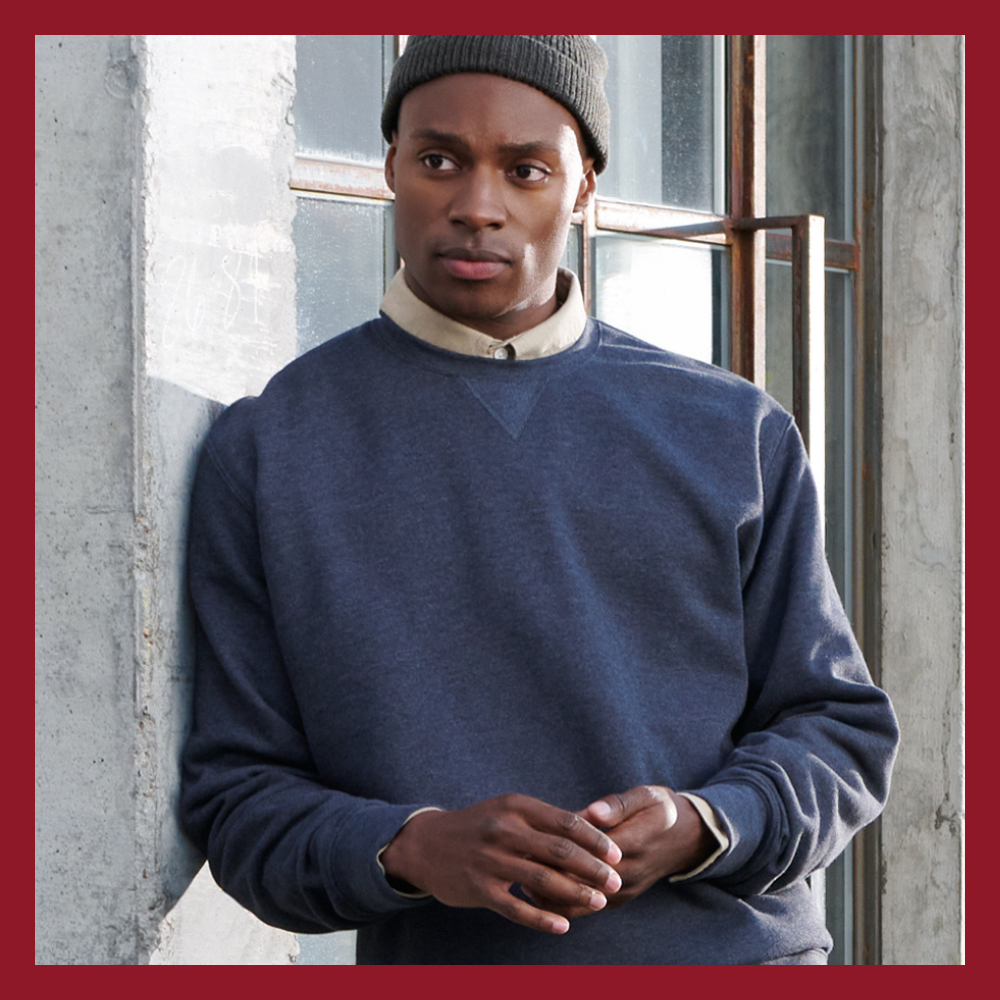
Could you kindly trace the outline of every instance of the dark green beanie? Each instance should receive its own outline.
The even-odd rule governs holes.
[[[466,35],[444,36],[410,35],[404,52],[394,65],[381,119],[382,133],[388,142],[397,124],[400,105],[405,95],[416,86],[446,75],[460,73],[489,73],[527,84],[542,92],[565,107],[575,116],[598,174],[606,167],[609,150],[610,112],[603,86],[609,64],[600,46],[589,35]]]

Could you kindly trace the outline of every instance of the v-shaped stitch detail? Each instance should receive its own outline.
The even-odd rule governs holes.
[[[527,422],[529,416],[547,381],[543,378],[520,382],[504,380],[480,379],[466,376],[461,379],[487,410],[510,435],[513,439],[517,439]]]

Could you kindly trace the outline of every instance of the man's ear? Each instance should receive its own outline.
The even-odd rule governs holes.
[[[584,174],[581,180],[577,199],[574,208],[574,212],[584,212],[592,199],[596,190],[596,174],[593,165],[593,161],[589,159],[584,162]]]
[[[387,187],[395,194],[395,185],[394,162],[397,150],[397,133],[393,132],[392,137],[392,141],[386,154],[385,166],[384,171]]]

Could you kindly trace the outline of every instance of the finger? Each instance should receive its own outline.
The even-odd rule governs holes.
[[[603,893],[616,893],[621,887],[622,882],[620,874],[612,866],[601,861],[566,838],[539,834],[533,840],[532,847],[524,853],[532,860],[539,863],[547,871],[557,871],[568,878],[570,884],[599,890]],[[619,863],[623,853],[616,846]]]
[[[633,862],[653,852],[661,853],[676,830],[679,816],[676,804],[671,797],[635,813],[614,828],[612,832],[623,853],[623,862],[615,867],[627,886],[630,880],[628,872]]]
[[[522,885],[521,890],[531,903],[545,911],[562,915],[571,921],[596,912],[588,907],[576,906],[565,906],[531,891]],[[608,898],[608,907],[610,907],[615,897]]]
[[[562,907],[581,908],[588,912],[596,912],[607,906],[607,896],[591,886],[568,876],[562,872],[530,859],[523,859],[511,867],[510,880],[521,884],[522,889],[535,894],[546,901],[551,901]]]
[[[610,837],[578,813],[558,808],[528,797],[523,805],[524,815],[535,828],[552,834],[575,843],[592,855],[612,865],[621,860],[621,850]]]
[[[670,791],[663,786],[641,785],[622,793],[614,793],[593,802],[579,814],[588,822],[601,827],[610,828],[620,825],[636,814],[655,805],[668,803],[673,812],[672,822],[676,822],[676,812]]]
[[[609,884],[609,891],[616,891],[611,887],[613,870],[610,866],[621,860],[621,849],[607,834],[599,830],[577,813],[555,807],[531,797],[514,794],[500,797],[500,812],[488,817],[480,832],[485,841],[525,855],[535,855],[541,860],[555,863],[587,880],[597,888]]]
[[[534,906],[519,899],[508,891],[498,887],[489,898],[488,907],[511,921],[536,930],[552,934],[565,934],[569,929],[569,920],[561,914]]]
[[[496,864],[492,873],[514,881],[522,881],[521,874],[532,870],[536,863],[549,870],[571,876],[591,889],[614,893],[621,887],[621,879],[616,870],[593,853],[595,843],[607,842],[614,848],[606,854],[621,860],[621,851],[606,837],[578,816],[532,800],[540,809],[529,808],[523,812],[505,810],[498,815],[491,816],[479,827],[479,834]],[[573,836],[592,845],[590,850],[580,846]],[[538,828],[546,826],[555,832],[550,833]]]

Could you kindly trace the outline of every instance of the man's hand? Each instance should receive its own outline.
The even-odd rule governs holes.
[[[595,825],[605,829],[622,851],[623,859],[616,867],[623,880],[623,886],[611,905],[619,906],[638,896],[661,878],[692,869],[709,857],[717,845],[715,838],[691,803],[664,786],[639,786],[620,794],[609,795],[591,804],[580,815]]]
[[[491,799],[460,810],[420,813],[403,826],[382,854],[382,863],[387,875],[401,879],[452,907],[487,907],[514,922],[544,932],[560,934],[568,931],[569,921],[561,912],[593,913],[607,905],[607,894],[617,892],[623,880],[611,866],[622,860],[622,852],[611,839],[580,814],[559,809],[529,796],[513,794]],[[535,898],[547,901],[536,907],[511,894],[510,887],[517,882]]]
[[[717,846],[716,840],[698,813],[687,799],[662,786],[638,786],[623,793],[609,795],[589,805],[580,815],[595,826],[604,828],[621,850],[624,858],[615,866],[622,879],[622,888],[608,900],[608,908],[616,908],[635,898],[663,877],[692,869],[708,857]],[[577,905],[567,907],[543,894],[532,890],[529,894],[535,903],[571,919],[593,912]]]

